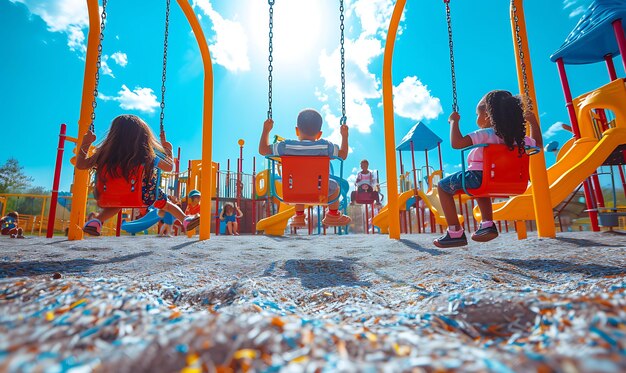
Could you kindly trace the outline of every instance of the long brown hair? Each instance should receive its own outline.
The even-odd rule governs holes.
[[[112,177],[122,177],[129,179],[133,170],[142,165],[144,166],[144,176],[149,178],[152,173],[156,156],[155,150],[164,153],[163,148],[154,135],[149,127],[142,119],[137,116],[128,114],[117,116],[113,121],[106,137],[98,147],[96,151],[96,166],[100,171],[107,170],[104,172],[100,172],[99,177],[104,178],[108,175]]]
[[[523,103],[520,97],[514,96],[509,91],[501,90],[495,90],[488,93],[481,101],[479,107],[485,110],[490,119],[495,132],[504,142],[511,151],[517,146],[520,155],[524,152],[526,131],[523,107]]]

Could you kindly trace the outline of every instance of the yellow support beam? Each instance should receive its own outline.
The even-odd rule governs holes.
[[[91,122],[91,118],[92,104],[94,96],[95,82],[95,76],[97,68],[97,58],[100,33],[100,17],[98,0],[87,0],[89,20],[89,28],[83,87],[78,128],[77,143],[81,143],[83,136],[87,131]],[[83,239],[83,234],[82,227],[85,221],[86,205],[88,192],[89,170],[81,170],[75,169],[72,191],[73,199],[72,208],[70,214],[70,223],[68,235],[69,240],[78,240]]]
[[[552,238],[556,237],[556,233],[551,204],[545,202],[551,200],[548,181],[545,155],[543,151],[530,157],[530,175],[533,192],[533,202],[535,213],[535,217],[537,225],[538,237],[543,238]],[[523,6],[523,0],[512,0],[510,13],[513,37],[517,66],[518,83],[520,92],[524,93],[525,89],[523,75],[522,63],[524,63],[527,80],[529,95],[532,101],[533,110],[538,120],[539,120],[536,95],[530,55],[526,25]],[[516,11],[522,50],[524,56],[524,60],[521,59],[516,30],[516,25],[514,13],[514,6]]]
[[[210,53],[206,39],[197,17],[188,1],[189,0],[176,0],[187,18],[190,25],[195,36],[200,50],[204,68],[204,90],[203,113],[202,163],[208,165],[212,165],[212,127],[213,105],[213,76],[212,63]],[[200,209],[200,215],[203,217],[200,222],[200,232],[199,236],[200,240],[205,240],[210,238],[211,211],[211,203],[202,203]],[[211,186],[213,182],[213,172],[205,172],[206,176],[201,179],[200,191],[208,191],[208,195],[211,195]]]
[[[400,226],[398,196],[397,171],[395,148],[395,131],[393,99],[392,61],[395,42],[399,23],[407,0],[398,0],[395,5],[388,30],[384,53],[382,78],[383,92],[384,125],[385,139],[386,174],[388,193],[389,235],[391,239],[400,239]]]

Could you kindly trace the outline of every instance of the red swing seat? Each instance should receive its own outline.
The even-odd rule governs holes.
[[[123,176],[115,177],[108,176],[100,177],[100,173],[96,173],[96,198],[99,207],[104,208],[114,207],[119,208],[140,208],[145,207],[142,196],[142,190],[144,170],[144,166],[142,165],[132,171],[128,179],[124,178]],[[106,169],[101,171],[103,175],[107,175]]]
[[[329,203],[329,179],[330,157],[324,156],[281,156],[280,159],[282,170],[282,190],[283,194],[282,198],[283,202],[291,204],[307,204],[324,205]]]
[[[466,194],[473,197],[507,197],[521,194],[528,188],[529,174],[529,155],[525,152],[520,155],[517,146],[512,151],[504,144],[481,144],[463,149],[463,188]],[[483,177],[481,187],[473,189],[467,189],[465,186],[465,162],[464,151],[472,149],[477,147],[483,147]]]
[[[354,202],[358,204],[370,204],[375,202],[376,198],[374,197],[374,193],[379,193],[373,190],[369,191],[356,191],[355,194]]]

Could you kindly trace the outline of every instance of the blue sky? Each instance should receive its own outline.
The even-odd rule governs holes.
[[[69,136],[76,136],[82,86],[88,20],[85,0],[0,0],[0,47],[4,56],[0,61],[0,108],[6,128],[0,139],[0,162],[16,157],[38,184],[50,189],[60,123],[67,123]],[[214,160],[224,165],[229,157],[234,165],[238,152],[237,139],[244,138],[244,169],[251,173],[253,156],[257,157],[257,170],[264,165],[256,150],[267,107],[267,2],[262,0],[236,0],[226,1],[192,0],[208,39],[214,64]],[[338,142],[338,119],[340,115],[339,25],[338,0],[277,0],[275,6],[274,133],[287,137],[294,136],[295,116],[304,107],[318,108],[325,118],[324,135]],[[96,123],[98,139],[102,139],[112,118],[127,111],[142,116],[156,132],[158,127],[165,1],[111,1],[109,5],[104,50],[105,58]],[[444,4],[438,1],[408,1],[395,51],[393,73],[395,92],[397,142],[420,119],[444,140],[442,147],[446,172],[456,172],[461,156],[449,146],[447,118],[452,107]],[[386,31],[394,2],[379,0],[346,0],[347,111],[351,151],[344,168],[348,174],[366,157],[384,179],[384,158],[381,83],[382,57]],[[513,48],[506,0],[467,1],[452,0],[461,127],[464,134],[475,129],[475,105],[486,92],[493,89],[517,90]],[[556,67],[549,59],[575,25],[590,0],[528,0],[525,7],[542,128],[548,141],[565,142],[571,135],[552,125],[568,120]],[[172,1],[168,62],[166,129],[170,141],[182,150],[182,164],[201,156],[202,68],[198,46],[176,1]],[[604,64],[567,67],[574,97],[609,81]],[[68,190],[72,180],[71,144],[66,154],[60,190]],[[620,59],[616,58],[617,75],[625,76]],[[546,154],[548,165],[553,163],[554,155]],[[423,154],[418,154],[418,163],[423,163]],[[436,151],[429,156],[436,161]]]

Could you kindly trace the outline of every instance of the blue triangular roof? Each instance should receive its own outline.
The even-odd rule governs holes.
[[[396,148],[399,151],[411,151],[411,141],[413,141],[413,146],[415,151],[431,150],[437,147],[438,144],[443,141],[422,122],[419,122],[413,126],[404,137]]]
[[[617,20],[624,19],[622,26],[626,26],[626,2],[623,0],[595,0],[591,4],[577,24],[572,32],[568,36],[563,44],[550,58],[554,62],[561,58],[567,64],[585,64],[599,62],[604,60],[604,56],[610,54],[614,56],[619,55],[619,50],[613,29],[612,23]]]

